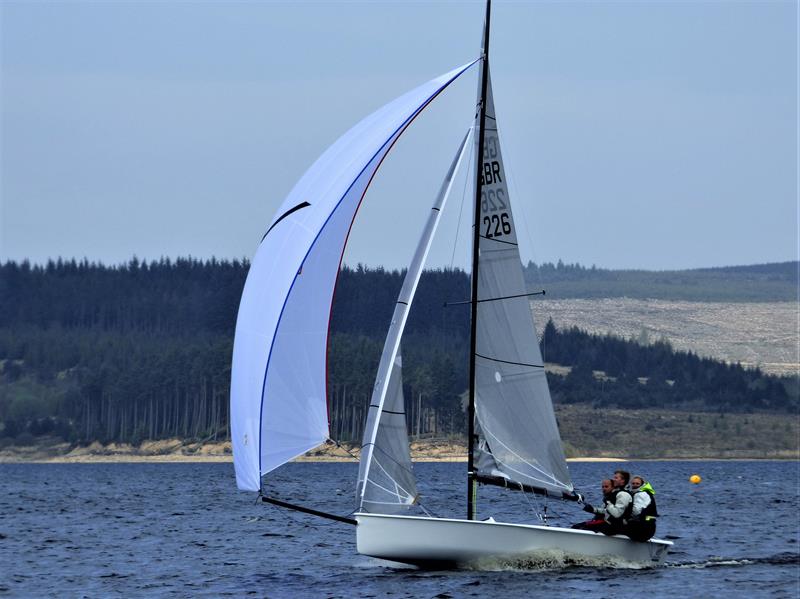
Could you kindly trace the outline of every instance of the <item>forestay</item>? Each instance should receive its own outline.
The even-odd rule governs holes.
[[[329,432],[326,393],[326,362],[328,329],[333,291],[348,233],[363,195],[383,158],[414,117],[439,93],[475,62],[458,68],[419,87],[376,111],[347,132],[310,167],[282,204],[254,256],[243,292],[236,325],[231,382],[231,430],[237,485],[242,490],[260,490],[262,475],[325,441]]]
[[[397,300],[381,358],[370,402],[362,447],[357,490],[360,511],[387,514],[404,512],[415,502],[417,494],[410,456],[402,384],[402,370],[400,343],[409,312],[430,246],[452,186],[454,178],[468,146],[469,131],[461,143],[433,205]]]
[[[517,241],[517,229],[514,221],[500,147],[490,77],[488,83],[482,173],[482,188],[479,227],[479,253],[476,331],[475,382],[476,393],[475,402],[477,446],[473,448],[478,480],[515,486],[524,485],[560,495],[573,490],[561,443],[534,325],[529,298],[526,293]]]

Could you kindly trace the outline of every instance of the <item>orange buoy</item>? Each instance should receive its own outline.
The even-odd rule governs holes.
[[[702,479],[699,475],[695,474],[689,478],[689,481],[693,484],[699,484],[702,480]]]

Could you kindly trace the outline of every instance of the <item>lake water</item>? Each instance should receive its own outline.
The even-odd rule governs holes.
[[[590,501],[598,499],[599,480],[621,465],[652,480],[662,516],[657,536],[676,542],[665,567],[638,570],[545,563],[531,564],[525,569],[499,567],[490,571],[423,571],[357,555],[353,527],[256,503],[254,495],[236,491],[232,464],[0,464],[0,595],[14,597],[217,596],[296,597],[429,597],[571,596],[588,592],[590,597],[639,596],[800,596],[798,462],[712,462],[574,463],[570,466],[574,482]],[[282,498],[343,515],[352,511],[357,464],[300,463],[287,465],[271,477],[269,486]],[[420,463],[415,466],[425,506],[436,515],[464,517],[465,463]],[[532,503],[518,493],[481,487],[479,516],[538,524]],[[549,501],[550,524],[560,525],[585,519],[578,506]],[[687,479],[696,472],[704,478],[700,485],[691,485]]]

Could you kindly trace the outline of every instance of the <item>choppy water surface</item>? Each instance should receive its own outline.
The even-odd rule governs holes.
[[[254,503],[254,495],[236,492],[232,464],[74,464],[0,465],[0,596],[128,596],[405,597],[491,597],[511,594],[571,596],[588,591],[594,597],[646,595],[799,597],[800,593],[798,462],[654,462],[624,464],[625,468],[653,480],[662,517],[657,536],[676,542],[665,567],[641,570],[563,565],[557,559],[529,565],[528,569],[496,567],[488,571],[425,572],[357,555],[353,527]],[[269,482],[280,497],[344,515],[352,510],[356,464],[306,463],[286,465]],[[415,465],[426,507],[438,516],[464,516],[465,464],[422,464]],[[479,516],[522,522],[538,523],[533,507],[538,503],[506,490],[481,488]],[[571,463],[572,479],[590,500],[598,500],[599,479],[612,473],[616,463]],[[577,506],[549,501],[550,524],[561,525],[584,519]],[[703,475],[704,483],[694,486],[686,480],[693,472]]]

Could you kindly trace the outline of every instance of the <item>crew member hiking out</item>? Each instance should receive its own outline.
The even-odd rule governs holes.
[[[613,478],[614,488],[614,499],[612,504],[607,504],[606,509],[607,515],[606,519],[609,525],[609,530],[603,532],[610,535],[624,533],[627,521],[630,517],[632,508],[632,497],[626,488],[631,476],[627,471],[621,470],[617,470],[614,474]]]
[[[643,542],[648,540],[654,536],[656,529],[656,520],[658,516],[655,497],[655,492],[651,485],[640,476],[634,476],[631,480],[631,486],[633,494],[633,502],[630,517],[625,532],[632,540]]]
[[[606,519],[607,515],[606,508],[608,504],[613,504],[615,495],[613,483],[612,479],[604,479],[601,483],[601,490],[603,495],[602,506],[595,507],[587,502],[582,509],[590,514],[594,514],[594,518],[588,521],[577,523],[572,526],[573,529],[588,530],[595,532],[603,532],[610,530],[610,526]]]

